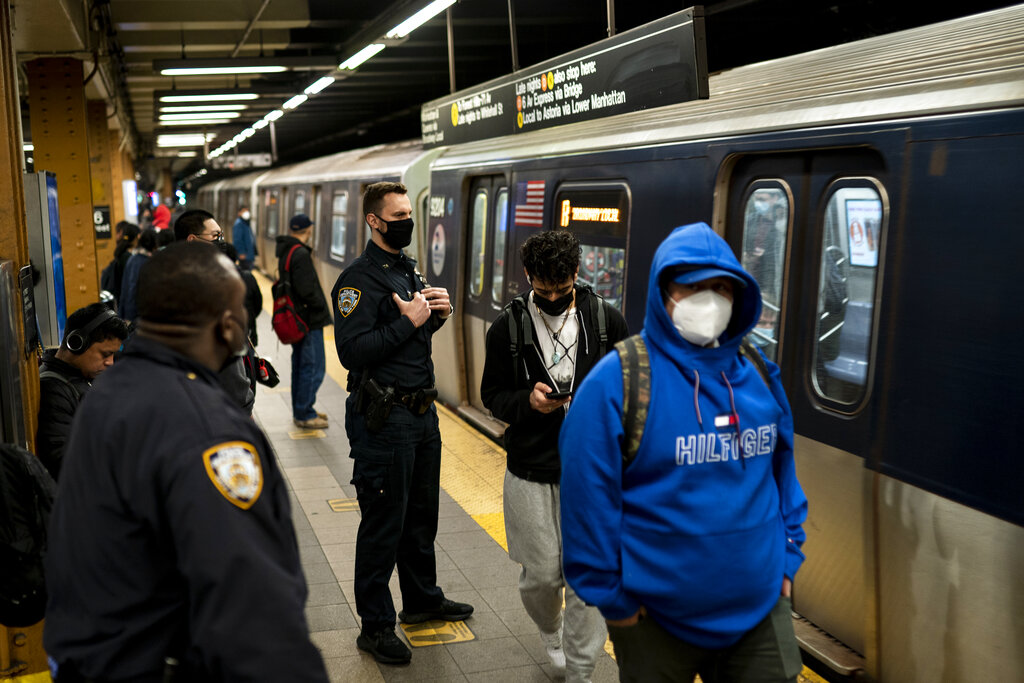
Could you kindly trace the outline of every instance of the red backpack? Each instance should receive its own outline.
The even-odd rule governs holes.
[[[284,271],[272,287],[273,304],[272,327],[282,343],[287,344],[294,344],[300,341],[305,337],[309,330],[308,326],[297,313],[291,294],[290,262],[293,254],[301,245],[293,245],[285,261]]]

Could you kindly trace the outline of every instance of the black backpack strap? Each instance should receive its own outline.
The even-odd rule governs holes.
[[[522,373],[523,369],[523,353],[526,347],[530,347],[534,345],[531,319],[525,299],[521,297],[517,297],[505,306],[504,312],[508,320],[510,343],[510,353],[515,370],[515,381],[517,385],[521,383],[523,379]]]
[[[599,345],[599,358],[603,357],[607,351],[607,345],[608,339],[605,307],[603,298],[591,290],[590,296],[592,315],[597,320],[597,333]]]
[[[767,387],[771,388],[769,372],[764,356],[750,340],[749,337],[744,337],[739,348],[739,354],[750,360],[757,370]]]
[[[647,419],[651,390],[651,376],[649,359],[645,343],[640,335],[634,335],[614,344],[619,356],[622,368],[623,388],[623,429],[622,464],[624,471],[635,458],[638,452]]]
[[[40,372],[39,377],[40,381],[47,379],[54,379],[64,384],[73,390],[81,401],[82,393],[68,378],[61,374],[52,370],[45,370]]]

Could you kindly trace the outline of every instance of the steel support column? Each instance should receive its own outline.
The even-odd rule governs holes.
[[[0,258],[14,261],[15,267],[20,268],[29,263],[29,251],[25,213],[24,191],[22,175],[24,171],[18,82],[12,35],[13,30],[10,13],[10,2],[0,2],[0,93],[3,103],[0,113],[0,189]],[[9,628],[0,626],[0,670],[6,674],[23,676],[47,671],[46,657],[42,647],[43,621],[26,628]],[[30,448],[34,448],[39,393],[38,370],[38,358],[33,354],[27,357],[19,350],[17,354],[24,417]],[[19,349],[24,348],[24,328],[20,305],[14,315]]]
[[[30,119],[36,169],[55,172],[57,183],[67,306],[68,314],[99,299],[98,273],[93,224],[86,107],[82,61],[68,58],[44,58],[26,63],[29,86]]]
[[[102,100],[88,100],[87,105],[88,133],[88,145],[90,153],[90,168],[93,210],[103,206],[108,207],[111,227],[110,238],[98,239],[94,231],[94,240],[97,264],[97,271],[101,271],[112,258],[116,241],[113,227],[117,222],[114,217],[114,205],[120,195],[120,181],[115,186],[112,170],[111,145],[109,140],[112,136],[108,127],[107,104]]]

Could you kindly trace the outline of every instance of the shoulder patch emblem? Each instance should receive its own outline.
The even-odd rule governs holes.
[[[247,442],[233,441],[219,444],[203,452],[203,460],[207,474],[220,493],[230,502],[243,510],[247,510],[255,504],[262,490],[263,478],[260,457],[255,447]]]
[[[337,304],[339,312],[343,317],[347,317],[357,306],[361,296],[360,290],[350,287],[346,287],[339,290]]]

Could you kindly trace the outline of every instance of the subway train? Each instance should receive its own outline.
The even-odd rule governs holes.
[[[528,288],[517,254],[518,245],[537,229],[573,229],[584,245],[579,277],[624,312],[632,331],[642,328],[647,275],[656,246],[676,226],[704,219],[723,235],[762,287],[763,313],[753,335],[767,355],[779,363],[795,418],[797,470],[810,502],[805,562],[794,584],[794,606],[802,647],[838,672],[885,681],[1024,680],[1024,450],[1018,430],[1024,419],[1024,309],[1016,302],[1024,234],[1021,180],[1024,175],[1024,5],[713,74],[708,99],[479,142],[428,150],[414,142],[354,151],[207,185],[198,196],[228,226],[240,201],[253,205],[263,268],[275,271],[272,242],[285,216],[302,211],[314,216],[318,232],[315,251],[325,289],[360,250],[368,235],[359,213],[360,190],[369,182],[391,178],[408,184],[419,226],[415,253],[426,279],[451,291],[457,315],[433,344],[438,386],[443,400],[486,433],[501,434],[478,396],[486,329],[508,299]]]

